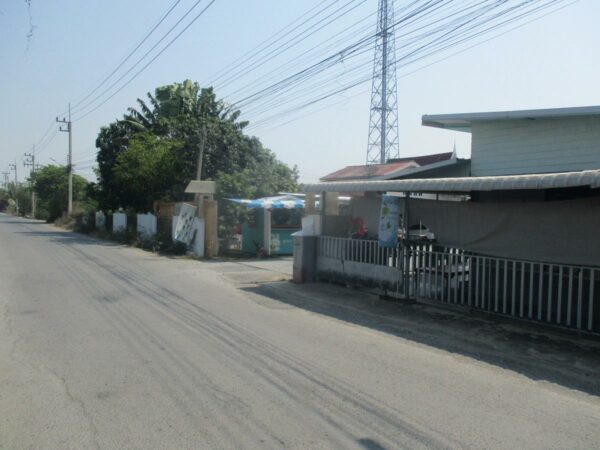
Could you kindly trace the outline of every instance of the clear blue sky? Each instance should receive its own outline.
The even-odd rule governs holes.
[[[420,123],[422,114],[594,105],[600,104],[600,26],[600,0],[581,0],[560,11],[453,57],[407,76],[401,76],[419,66],[399,70],[398,83],[400,146],[402,156],[450,151],[456,139],[459,156],[469,156],[469,135],[422,127]],[[4,171],[16,156],[20,165],[24,154],[41,138],[55,116],[65,111],[67,102],[77,102],[102,80],[136,44],[173,2],[154,0],[31,0],[31,19],[34,26],[33,36],[28,42],[29,18],[25,1],[5,0],[0,3],[0,84],[2,94],[0,104],[0,171]],[[89,178],[95,153],[94,141],[100,127],[122,116],[128,106],[134,106],[136,98],[159,86],[188,78],[202,83],[213,79],[214,74],[322,0],[217,0],[209,10],[139,77],[94,113],[74,124],[74,159],[80,173]],[[276,119],[252,131],[286,163],[298,165],[302,181],[308,182],[346,165],[363,163],[365,159],[370,97],[368,84],[330,100],[335,106],[316,112],[324,104],[302,112],[311,114],[287,124]],[[290,61],[319,41],[339,35],[350,24],[376,11],[378,0],[366,0],[345,17],[252,74],[227,83],[216,83],[217,95],[232,101],[240,99],[235,90],[258,77],[278,76],[279,66]],[[39,156],[39,162],[66,161],[67,135],[59,132]],[[195,0],[182,0],[171,16],[156,32],[159,37]],[[252,121],[269,116],[249,109],[246,118]],[[343,73],[345,62],[336,69]],[[397,6],[407,2],[396,0]]]

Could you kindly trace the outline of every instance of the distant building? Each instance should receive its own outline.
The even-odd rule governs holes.
[[[348,166],[324,176],[320,180],[325,182],[359,180],[382,180],[397,179],[405,177],[440,176],[468,176],[469,170],[469,160],[457,159],[454,152],[442,153],[393,159],[390,159],[386,164],[362,165]]]

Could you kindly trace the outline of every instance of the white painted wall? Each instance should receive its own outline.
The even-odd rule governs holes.
[[[97,229],[103,229],[105,228],[106,220],[105,214],[101,211],[97,211],[95,214],[95,224]]]
[[[190,245],[189,250],[195,254],[196,256],[201,258],[204,257],[205,230],[204,219],[196,217],[195,216],[192,231],[194,237]]]
[[[156,235],[157,229],[157,218],[153,214],[150,213],[146,214],[137,214],[137,233],[142,237],[146,238],[150,238]]]
[[[493,122],[474,123],[472,127],[472,152],[471,171],[473,176],[510,175],[517,174],[559,172],[595,169],[600,169],[600,117],[572,117],[574,118],[522,120],[513,120]]]
[[[113,233],[125,232],[127,227],[127,218],[126,214],[122,213],[114,213],[113,216]]]

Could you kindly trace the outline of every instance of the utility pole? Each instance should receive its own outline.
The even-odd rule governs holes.
[[[206,117],[204,117],[202,128],[202,132],[201,139],[199,147],[197,163],[197,167],[196,180],[201,180],[203,160],[204,151],[207,138]],[[197,213],[198,217],[203,218],[204,216],[204,209],[203,194],[195,194],[195,200],[197,208]]]
[[[3,177],[4,181],[4,189],[7,190],[9,181],[9,178],[10,172],[2,172]]]
[[[71,111],[70,102],[68,108],[68,121],[64,117],[61,121],[57,116],[56,121],[59,123],[66,124],[66,129],[62,126],[60,126],[59,131],[64,132],[68,132],[68,161],[67,165],[68,173],[68,207],[67,211],[69,216],[72,214],[73,202],[73,177],[72,154],[72,132]]]
[[[36,168],[35,157],[35,145],[33,145],[31,153],[25,153],[25,158],[24,164],[26,167],[29,166],[31,167],[30,174],[31,201],[31,214],[32,218],[35,218],[36,208],[36,199],[34,189],[34,182],[33,177],[35,173]]]
[[[371,105],[367,151],[367,165],[384,164],[390,159],[399,157],[397,95],[396,64],[396,58],[394,32],[394,0],[379,0],[379,5],[377,23],[377,35],[375,51],[372,84]]]
[[[15,194],[16,210],[17,216],[19,215],[19,211],[18,192],[18,170],[17,161],[15,157],[15,163],[10,165],[9,167],[13,170],[14,170],[15,180]]]

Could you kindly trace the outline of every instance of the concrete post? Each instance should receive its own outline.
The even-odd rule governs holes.
[[[271,210],[264,208],[263,211],[263,245],[266,255],[271,255],[271,218],[272,220]]]
[[[205,226],[205,257],[215,257],[218,253],[218,205],[216,201],[212,199],[205,199],[203,203]]]

